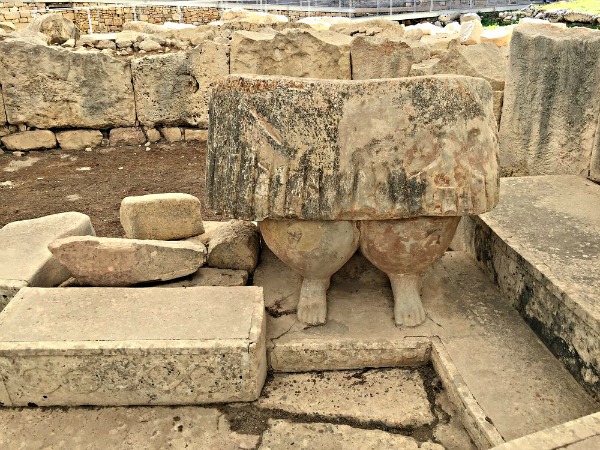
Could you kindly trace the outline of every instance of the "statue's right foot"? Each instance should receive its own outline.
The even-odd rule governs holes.
[[[420,275],[413,275],[391,274],[389,276],[392,287],[394,299],[394,312],[395,322],[398,327],[414,327],[423,323],[426,319],[426,314],[421,302],[420,291]]]
[[[297,316],[300,321],[308,325],[320,325],[326,323],[327,309],[326,292],[329,286],[329,279],[307,279],[303,279],[297,311]]]

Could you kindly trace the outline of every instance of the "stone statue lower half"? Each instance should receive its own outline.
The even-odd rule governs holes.
[[[309,325],[317,325],[326,323],[327,311],[326,293],[332,276],[349,260],[358,248],[373,265],[387,274],[391,283],[394,299],[394,316],[396,324],[401,327],[414,327],[424,322],[426,315],[421,302],[420,293],[422,276],[426,269],[443,255],[452,240],[460,217],[420,217],[407,219],[378,221],[316,221],[294,220],[266,220],[259,223],[263,239],[278,258],[303,277],[297,312],[298,319]]]

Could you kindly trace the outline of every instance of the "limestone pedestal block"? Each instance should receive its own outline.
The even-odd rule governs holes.
[[[252,401],[258,398],[266,376],[265,321],[262,289],[251,287],[192,287],[188,288],[53,288],[24,288],[0,315],[0,405],[8,406],[93,405],[168,405]]]
[[[479,78],[444,76],[354,81],[251,76],[231,76],[216,83],[211,100],[206,185],[209,206],[222,216],[247,220],[280,219],[325,220],[385,220],[424,216],[452,216],[483,213],[494,207],[498,201],[497,126],[493,111],[493,92],[488,82]]]

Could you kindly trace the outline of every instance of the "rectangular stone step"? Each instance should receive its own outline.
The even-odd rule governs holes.
[[[154,405],[197,404],[255,400],[260,393],[266,376],[265,321],[262,287],[193,287],[189,288],[23,288],[0,315],[0,405],[10,406],[43,405]]]
[[[501,180],[500,202],[497,208],[486,214],[463,219],[459,228],[460,240],[456,242],[479,260],[507,298],[542,340],[565,365],[580,383],[596,396],[600,398],[600,304],[597,299],[600,292],[600,186],[584,178],[576,176],[539,176],[533,177],[505,178]]]

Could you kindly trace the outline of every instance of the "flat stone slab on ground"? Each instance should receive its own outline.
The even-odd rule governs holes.
[[[529,435],[512,441],[497,447],[493,450],[519,450],[523,449],[534,450],[597,450],[600,446],[600,412],[599,412]]]
[[[419,444],[413,438],[377,430],[358,429],[345,425],[335,425],[327,423],[294,423],[282,420],[269,421],[270,427],[263,436],[259,450],[280,450],[287,449],[310,450],[353,449],[368,450],[419,450]],[[438,445],[437,447],[427,447],[433,450],[443,450],[442,446]]]
[[[328,323],[323,326],[308,328],[297,322],[294,310],[297,299],[281,286],[264,283],[265,302],[277,317],[268,316],[269,357],[271,366],[277,371],[327,370],[345,368],[373,367],[374,362],[397,367],[412,360],[412,365],[429,362],[432,337],[439,336],[476,400],[504,438],[513,439],[589,414],[598,409],[598,405],[573,378],[544,345],[473,259],[464,252],[447,253],[425,276],[422,297],[428,320],[417,328],[401,330],[394,325],[391,287],[382,281],[376,268],[362,265],[356,256],[347,264],[362,267],[361,276],[357,278],[352,267],[344,267],[333,278],[328,294]],[[272,261],[266,253],[256,271],[259,282],[275,277],[293,286],[295,278],[291,270]],[[283,308],[274,307],[275,302]]]
[[[469,252],[480,260],[497,282],[508,301],[514,305],[541,338],[579,380],[600,399],[600,304],[597,299],[600,288],[600,186],[582,177],[565,175],[510,178],[503,178],[501,182],[502,200],[494,211],[464,222],[460,227],[463,243]]]
[[[260,393],[266,374],[264,311],[262,289],[250,287],[198,287],[194,288],[52,288],[24,288],[0,315],[0,377],[5,381],[0,386],[0,402],[7,406],[40,405],[114,405],[189,404],[255,400]]]
[[[0,311],[22,286],[34,286],[49,287],[57,285],[69,278],[70,274],[52,255],[47,247],[53,240],[64,237],[78,235],[95,235],[90,219],[87,215],[75,212],[67,212],[34,219],[14,222],[8,224],[0,229],[0,295]]]
[[[190,242],[176,242],[156,240],[109,238],[89,237],[70,237],[56,240],[48,246],[53,255],[83,284],[90,286],[129,286],[141,283],[157,281],[166,281],[189,275],[198,270],[206,262],[206,248],[202,245],[197,245]]]
[[[417,427],[431,424],[434,420],[423,382],[418,372],[401,369],[376,369],[365,372],[353,371],[284,374],[279,374],[266,384],[262,395],[256,403],[261,408],[281,410],[294,414],[304,414],[332,418],[346,418],[361,423],[378,422],[394,428],[407,427]]]
[[[24,409],[0,408],[0,448],[108,448],[117,450],[134,449],[162,449],[166,448],[181,449],[234,450],[256,448],[259,436],[244,435],[229,431],[227,422],[219,410],[197,407],[158,407],[118,408],[108,407],[106,408],[28,408]]]

